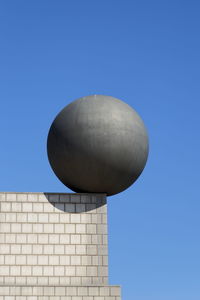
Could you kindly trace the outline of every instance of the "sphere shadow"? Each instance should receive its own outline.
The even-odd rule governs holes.
[[[57,210],[59,210],[68,213],[84,213],[92,211],[100,207],[104,206],[107,202],[106,198],[106,194],[80,193],[73,193],[69,194],[59,193],[44,193],[44,195],[50,204]]]

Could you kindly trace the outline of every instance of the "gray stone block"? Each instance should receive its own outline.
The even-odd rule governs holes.
[[[120,300],[120,288],[116,287],[108,286],[107,214],[107,208],[105,195],[92,194],[64,194],[22,193],[0,193],[0,299],[41,300],[49,299],[88,300]]]

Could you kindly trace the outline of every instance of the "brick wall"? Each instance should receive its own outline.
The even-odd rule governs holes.
[[[58,290],[63,286],[87,286],[89,291],[89,286],[108,286],[108,260],[107,237],[107,208],[105,195],[99,194],[67,194],[33,193],[0,193],[0,286],[7,287],[6,291],[10,293],[10,287],[15,286],[31,286],[36,288],[39,286],[57,286]],[[115,299],[118,295],[112,295],[112,287],[107,287],[107,299]],[[103,300],[100,288],[96,287],[96,291],[94,297],[100,297],[99,300]],[[79,295],[79,291],[77,287],[76,295],[72,295],[75,299],[80,300],[84,299],[84,295]],[[44,288],[43,294],[41,299],[45,299]]]
[[[66,286],[68,287],[62,286],[48,286],[44,287],[42,286],[38,287],[28,286],[0,286],[0,299],[7,300],[120,300],[120,288],[117,286],[107,286],[98,287],[96,286],[90,287]]]

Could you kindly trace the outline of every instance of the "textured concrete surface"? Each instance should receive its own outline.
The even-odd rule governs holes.
[[[138,177],[141,173],[146,163],[148,152],[148,136],[143,122],[139,116],[129,105],[122,101],[111,96],[97,95],[93,95],[80,98],[66,106],[57,116],[52,124],[49,132],[47,146],[49,162],[57,177],[67,186],[76,192],[105,193],[109,196],[119,193],[129,187]]]
[[[46,286],[0,286],[0,299],[5,300],[64,300],[120,300],[120,288],[117,286],[92,286],[94,287],[88,286]]]
[[[107,236],[107,208],[105,195],[101,194],[71,194],[15,193],[0,193],[0,295],[0,299],[50,299],[46,293],[52,291],[57,298],[52,299],[90,300],[116,300],[120,299],[119,287],[112,287],[108,286],[108,259]],[[72,289],[74,294],[68,294]],[[88,293],[87,296],[80,293]],[[32,296],[38,298],[30,298]]]

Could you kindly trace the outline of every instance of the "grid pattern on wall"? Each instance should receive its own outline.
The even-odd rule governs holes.
[[[96,285],[108,283],[107,229],[106,210],[106,199],[104,195],[56,194],[32,194],[0,193],[0,201],[1,209],[0,218],[0,283],[9,284],[79,284]]]
[[[103,286],[83,287],[71,286],[66,287],[62,286],[34,287],[30,286],[22,287],[19,286],[15,287],[7,286],[1,287],[0,285],[0,299],[5,300],[64,300],[120,300],[120,288],[117,286]]]
[[[119,287],[108,286],[108,258],[107,235],[107,210],[106,195],[102,194],[72,194],[38,193],[0,193],[0,300],[9,297],[16,297],[12,299],[27,299],[32,296],[37,297],[34,299],[50,299],[51,295],[46,295],[46,293],[51,291],[57,298],[51,299],[62,299],[63,295],[64,291],[68,298],[63,299],[74,300],[118,300],[120,296],[120,291]],[[14,290],[21,295],[12,294]],[[32,288],[32,294],[28,294]],[[61,294],[56,296],[56,292]],[[68,293],[73,290],[72,294]]]

